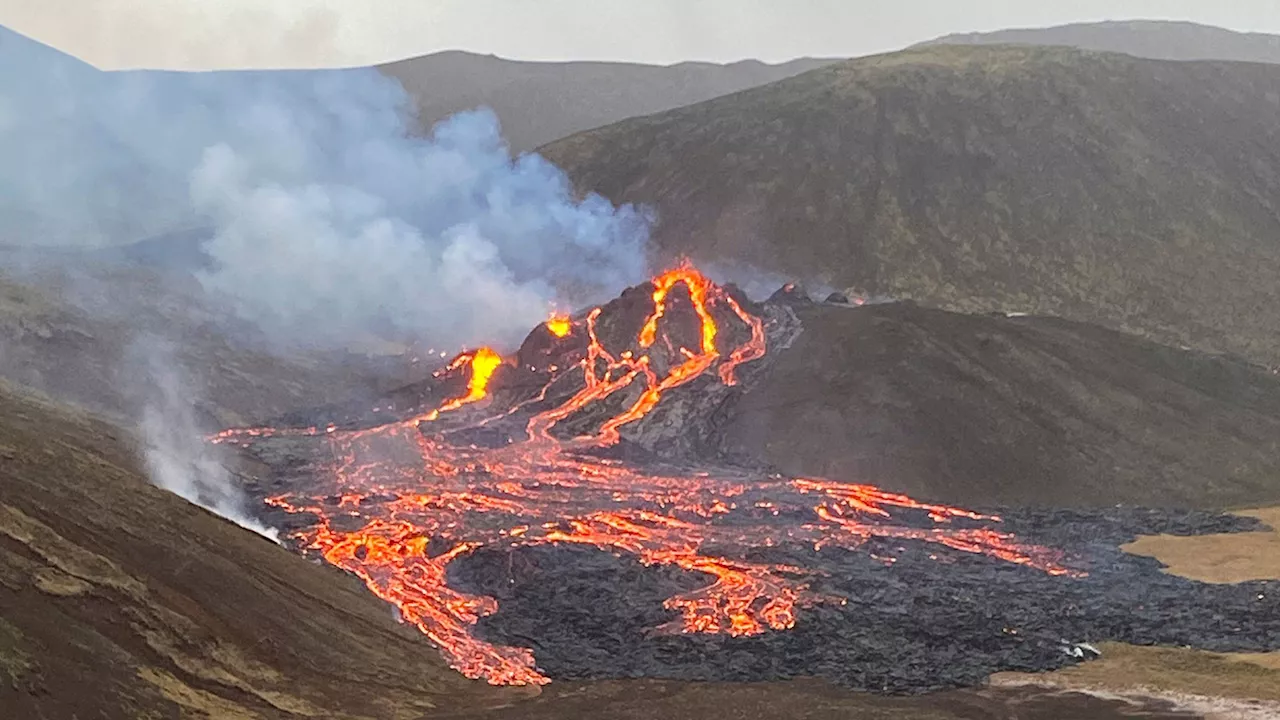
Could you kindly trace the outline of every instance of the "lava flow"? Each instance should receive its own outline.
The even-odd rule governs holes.
[[[414,623],[461,673],[497,684],[546,683],[530,649],[494,645],[474,637],[471,627],[498,608],[494,598],[467,594],[447,584],[449,563],[482,547],[572,543],[634,556],[645,565],[672,565],[708,576],[706,586],[665,601],[675,617],[660,631],[745,636],[790,628],[804,619],[796,611],[812,603],[844,601],[809,590],[819,572],[805,567],[745,559],[761,548],[857,549],[870,541],[894,543],[904,553],[912,544],[983,556],[1057,575],[1074,574],[1055,551],[1024,544],[995,528],[1000,518],[919,501],[870,486],[815,479],[767,477],[731,470],[703,472],[645,467],[606,457],[602,449],[621,443],[623,429],[648,417],[670,393],[705,376],[714,384],[734,386],[738,367],[765,357],[766,322],[687,263],[654,279],[650,309],[624,347],[609,348],[601,339],[602,307],[576,320],[559,316],[546,323],[549,344],[579,342],[560,372],[548,372],[540,393],[497,408],[490,385],[503,360],[490,349],[463,354],[447,372],[470,371],[466,394],[424,414],[368,429],[246,429],[221,432],[213,441],[246,444],[278,434],[323,435],[336,462],[304,492],[270,498],[266,502],[312,524],[293,535],[299,546],[362,578],[372,592],[396,606],[405,620]],[[522,430],[496,446],[460,439],[505,421]],[[590,433],[564,433],[565,421],[608,407]],[[683,322],[691,348],[682,346],[671,322]],[[741,338],[728,353],[719,350],[726,337]],[[675,303],[692,310],[676,318]]]

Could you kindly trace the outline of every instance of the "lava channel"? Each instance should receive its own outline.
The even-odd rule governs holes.
[[[737,472],[654,472],[593,452],[619,443],[623,427],[644,419],[674,390],[713,370],[718,382],[733,386],[738,368],[766,355],[765,322],[687,263],[653,279],[652,306],[634,340],[636,351],[611,353],[597,337],[600,307],[576,322],[560,315],[547,322],[547,331],[556,339],[583,336],[587,345],[576,370],[556,373],[538,396],[498,414],[509,415],[531,403],[549,405],[529,414],[521,439],[495,448],[450,439],[495,418],[473,419],[489,399],[489,384],[503,359],[489,348],[460,355],[445,372],[470,372],[467,392],[431,411],[369,429],[305,428],[252,428],[227,430],[211,438],[216,443],[246,444],[277,435],[323,435],[333,453],[332,469],[304,493],[267,498],[269,505],[315,521],[292,536],[298,546],[361,578],[372,592],[398,608],[403,619],[417,626],[460,673],[496,684],[546,684],[530,649],[495,645],[473,636],[478,619],[497,611],[496,599],[459,592],[445,580],[450,562],[480,548],[572,543],[633,556],[646,565],[670,565],[708,575],[708,585],[665,601],[676,618],[659,631],[744,636],[789,629],[802,620],[796,610],[816,603],[845,601],[810,591],[815,569],[715,555],[710,549],[797,546],[857,548],[874,539],[934,545],[1032,568],[1053,575],[1084,574],[1065,566],[1059,552],[1024,543],[997,529],[999,517],[921,502],[868,485],[804,478],[760,478]],[[697,349],[676,348],[660,373],[653,353],[669,315],[670,295],[682,286],[697,319]],[[560,422],[625,390],[636,397],[586,435],[561,440],[551,432]],[[719,308],[745,340],[724,354],[717,345],[725,334],[712,310]],[[576,384],[568,398],[548,404],[548,386],[568,378]],[[432,432],[438,419],[457,416],[449,431]]]

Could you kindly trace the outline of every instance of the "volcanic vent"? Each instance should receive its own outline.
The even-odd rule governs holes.
[[[899,691],[962,683],[1000,667],[1052,667],[1068,661],[1054,632],[1087,630],[1057,619],[1029,632],[1032,617],[996,618],[977,629],[987,655],[950,675],[925,667],[902,674],[912,658],[881,658],[881,665],[849,676],[850,661],[831,658],[866,652],[825,629],[857,622],[846,613],[865,582],[885,583],[884,573],[903,565],[911,583],[889,580],[891,590],[946,596],[920,576],[921,568],[948,569],[991,588],[1018,582],[1058,604],[1063,593],[1086,593],[1086,563],[1075,555],[1017,539],[995,514],[923,502],[868,485],[784,476],[715,453],[716,420],[770,363],[769,349],[785,348],[802,330],[785,291],[760,306],[684,264],[600,308],[548,320],[509,358],[487,348],[464,353],[439,372],[436,381],[405,390],[374,409],[329,409],[305,425],[226,430],[212,440],[244,447],[273,468],[263,517],[290,530],[296,547],[356,575],[426,635],[460,673],[497,684],[542,684],[552,677],[608,676],[621,673],[740,679],[825,674],[847,684]],[[538,600],[537,576],[520,568],[545,565],[559,588],[576,583],[569,574],[588,548],[618,559],[599,577],[626,577],[631,571],[615,563],[667,570],[646,614],[663,613],[659,622],[626,631],[637,656],[587,665],[574,661],[576,640],[555,640],[554,599]],[[810,653],[819,667],[781,663],[768,638],[795,636],[812,645],[815,632],[839,652]],[[500,593],[542,619],[543,629],[498,617]],[[570,616],[590,615],[597,590],[570,601]],[[688,641],[722,637],[715,648]]]

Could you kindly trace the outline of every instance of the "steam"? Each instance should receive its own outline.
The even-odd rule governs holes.
[[[398,82],[372,69],[188,74],[157,72],[104,73],[8,31],[0,31],[0,182],[0,243],[68,247],[120,245],[167,233],[207,229],[202,248],[214,263],[198,275],[201,284],[235,313],[256,322],[278,339],[312,346],[339,347],[374,334],[441,347],[488,342],[514,342],[555,306],[600,300],[646,277],[647,215],[632,206],[616,208],[598,196],[576,199],[563,173],[538,156],[511,157],[494,114],[485,110],[459,114],[438,126],[430,138],[411,137],[411,103]]]
[[[614,206],[597,196],[575,197],[563,173],[538,156],[511,157],[494,114],[483,109],[451,117],[425,138],[411,136],[411,103],[398,82],[372,69],[188,74],[163,72],[106,73],[0,27],[0,246],[26,248],[80,268],[95,269],[106,251],[150,239],[146,252],[189,241],[199,261],[180,268],[198,281],[209,309],[252,322],[283,349],[342,349],[377,337],[439,349],[484,343],[512,345],[554,309],[600,300],[644,278],[649,218],[640,208]],[[258,532],[268,533],[247,515],[231,479],[205,442],[196,418],[199,382],[148,340],[139,349],[146,388],[137,418],[147,445],[146,462],[155,483]],[[180,337],[182,328],[169,327],[168,337]],[[131,316],[122,306],[105,313]]]
[[[140,428],[145,445],[145,463],[153,483],[273,541],[278,541],[278,533],[250,516],[245,509],[245,499],[211,445],[205,442],[195,417],[195,384],[181,369],[171,348],[156,340],[146,340],[134,346],[133,354],[147,369]]]

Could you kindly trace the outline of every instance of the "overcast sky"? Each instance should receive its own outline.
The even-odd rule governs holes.
[[[448,49],[462,49],[521,59],[592,59],[668,63],[689,59],[727,61],[751,57],[777,62],[800,56],[854,56],[895,49],[942,34],[1113,19],[1149,18],[1188,20],[1244,31],[1280,33],[1280,0],[1073,0],[1061,3],[1030,0],[0,0],[0,23],[106,68],[135,67],[177,68],[326,66],[367,64]]]

